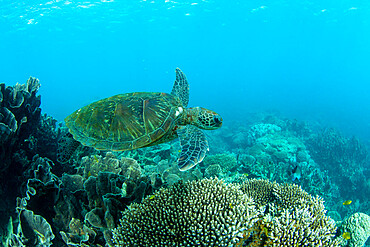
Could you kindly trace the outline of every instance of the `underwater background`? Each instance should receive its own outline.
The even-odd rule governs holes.
[[[288,203],[277,202],[278,195],[290,198],[285,191],[295,191],[297,198],[305,198],[305,205],[314,205],[311,214],[326,215],[336,222],[335,227],[325,218],[326,238],[318,235],[316,239],[327,239],[325,243],[298,241],[326,246],[362,246],[370,235],[370,162],[369,158],[370,132],[370,2],[363,0],[323,1],[195,1],[126,1],[112,0],[90,1],[41,0],[19,1],[0,0],[0,154],[1,234],[4,246],[79,246],[145,246],[140,241],[148,242],[143,232],[139,241],[123,230],[130,223],[120,223],[119,219],[128,217],[134,222],[136,218],[125,211],[133,203],[149,203],[154,208],[166,207],[155,200],[159,196],[167,203],[166,195],[179,192],[171,186],[182,179],[187,186],[197,187],[196,181],[206,181],[204,187],[218,188],[220,182],[210,179],[216,177],[229,183],[243,184],[242,192],[258,202],[255,206],[256,218],[246,219],[240,223],[243,227],[229,242],[215,243],[208,239],[204,241],[210,246],[281,246],[273,237],[281,234],[280,210],[307,210]],[[177,66],[185,73],[190,85],[190,106],[201,106],[214,110],[223,117],[222,129],[206,132],[211,150],[202,163],[188,172],[178,172],[176,164],[179,147],[178,141],[138,150],[112,153],[81,146],[70,137],[63,121],[72,112],[97,100],[118,94],[132,92],[171,92]],[[351,217],[360,218],[364,227],[350,225]],[[275,199],[261,200],[269,187]],[[249,204],[235,200],[226,203],[228,210],[235,210],[232,203]],[[293,235],[284,243],[297,243]],[[182,243],[187,243],[186,232],[182,232]],[[315,201],[316,194],[326,202]],[[154,247],[163,240],[147,244]],[[256,237],[262,235],[263,242],[259,243]],[[226,190],[236,191],[232,184]],[[167,194],[159,194],[162,188]],[[257,221],[258,217],[269,221]]]

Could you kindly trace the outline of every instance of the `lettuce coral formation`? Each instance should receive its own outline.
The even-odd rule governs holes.
[[[40,86],[38,79],[30,77],[25,85],[17,83],[15,86],[7,86],[3,83],[0,84],[0,160],[2,160],[0,167],[0,171],[6,169],[12,162],[14,155],[23,143],[21,143],[24,139],[29,138],[32,132],[36,132],[36,128],[39,126],[39,122],[41,115],[41,108],[39,108],[41,101],[40,96],[35,96]]]

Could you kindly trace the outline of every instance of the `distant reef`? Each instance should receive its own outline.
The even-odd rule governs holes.
[[[104,152],[83,146],[72,138],[64,124],[41,112],[41,96],[37,94],[40,84],[38,79],[30,77],[26,83],[13,86],[0,85],[0,218],[0,235],[3,246],[216,246],[370,246],[368,239],[370,235],[370,162],[368,149],[358,138],[345,136],[339,130],[265,113],[250,114],[245,116],[248,121],[230,122],[219,130],[207,133],[212,151],[198,166],[185,172],[179,171],[176,162],[180,147],[178,141],[147,148],[122,152]]]

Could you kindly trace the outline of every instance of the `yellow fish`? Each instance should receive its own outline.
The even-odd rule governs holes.
[[[152,195],[148,198],[151,200],[155,198],[155,195]]]
[[[268,229],[267,228],[263,226],[262,229],[262,233],[266,234],[264,235],[267,236],[268,236]]]
[[[232,203],[229,203],[229,207],[232,209],[234,206],[233,207]]]
[[[99,161],[99,160],[96,154],[94,154],[94,158],[97,164]]]
[[[350,233],[348,232],[344,232],[342,235],[343,238],[347,240],[348,240],[352,237],[350,237]]]
[[[349,205],[353,202],[351,200],[347,200],[343,202],[343,205]]]
[[[46,237],[41,233],[37,230],[35,229],[33,229],[34,231],[38,236],[42,242],[45,242],[46,241]]]

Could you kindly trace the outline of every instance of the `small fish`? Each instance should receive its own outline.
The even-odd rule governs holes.
[[[248,177],[250,175],[247,173],[242,174],[246,177]]]
[[[35,229],[33,229],[34,231],[41,241],[41,242],[45,242],[46,241],[46,237],[41,233],[37,230]]]
[[[88,178],[92,175],[90,170],[87,175]]]
[[[342,235],[343,238],[347,240],[349,240],[351,237],[349,232],[344,232]]]
[[[353,202],[351,200],[347,200],[343,202],[343,205],[349,205]]]
[[[232,209],[234,206],[233,207],[232,203],[229,203],[229,207]]]
[[[94,158],[97,164],[99,161],[99,160],[96,154],[94,154]]]
[[[267,215],[269,212],[270,208],[269,204],[267,204],[265,210],[264,214]]]
[[[298,183],[300,181],[301,175],[301,170],[298,166],[297,164],[292,170],[291,174],[293,183],[297,178]]]
[[[267,228],[266,227],[262,227],[262,233],[264,233],[266,237],[267,236],[270,235],[267,233],[269,233]]]
[[[155,197],[155,195],[152,195],[148,198],[151,200],[153,200]]]

